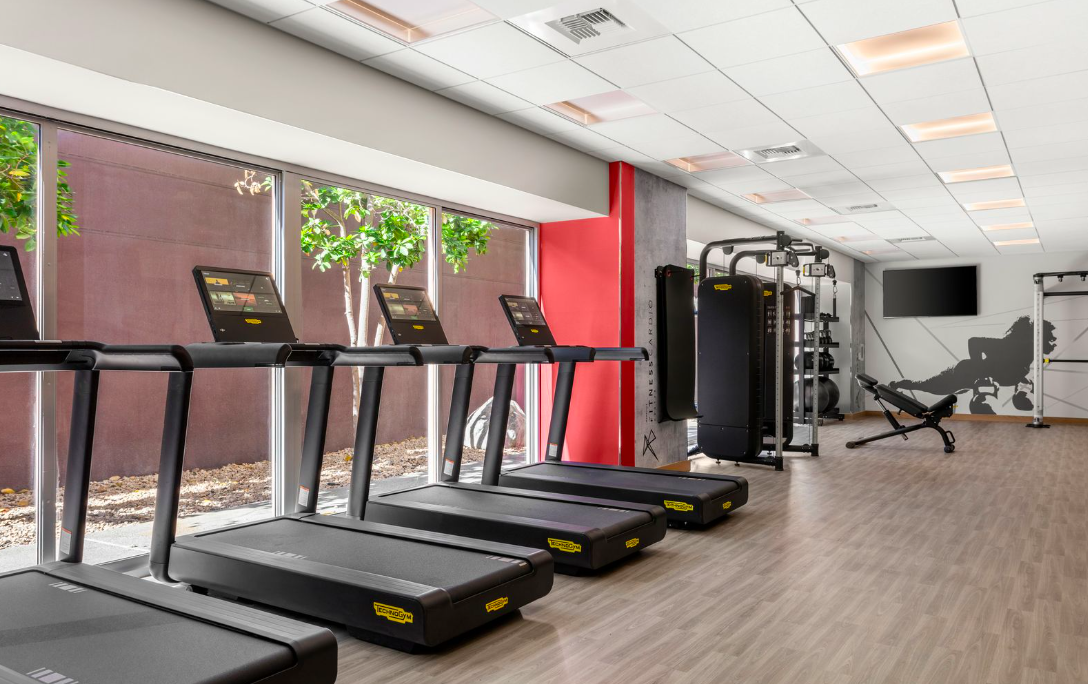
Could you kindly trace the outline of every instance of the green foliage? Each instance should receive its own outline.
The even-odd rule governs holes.
[[[455,273],[466,267],[470,250],[479,255],[486,255],[491,232],[496,227],[492,223],[474,218],[451,214],[444,214],[442,225],[442,250],[447,262],[452,265]]]
[[[37,222],[36,218],[38,145],[33,124],[12,118],[0,117],[0,232],[8,233],[13,231],[17,239],[25,241],[25,251],[33,251],[37,245]],[[74,210],[74,195],[67,181],[66,169],[71,166],[67,161],[57,161],[57,236],[79,235],[77,217]]]

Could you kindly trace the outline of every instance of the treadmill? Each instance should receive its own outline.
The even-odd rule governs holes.
[[[496,391],[489,428],[487,457],[481,485],[458,482],[475,364],[498,363],[496,387],[512,386],[517,363],[548,363],[554,360],[554,351],[541,347],[517,347],[502,349],[468,348],[447,344],[445,333],[424,288],[395,285],[373,286],[389,330],[396,344],[424,345],[420,349],[446,355],[445,362],[458,364],[448,425],[441,482],[369,498],[368,488],[356,489],[349,510],[368,520],[438,532],[463,534],[477,538],[528,546],[549,551],[556,562],[556,571],[575,574],[598,569],[632,555],[663,538],[667,527],[664,511],[659,505],[623,502],[608,499],[497,486],[509,411],[510,390],[503,397]],[[375,415],[360,415],[360,423],[376,421],[377,404],[370,404],[365,410]],[[369,459],[363,466],[370,469]]]
[[[385,366],[413,366],[421,364],[420,350],[412,346],[358,348],[298,343],[270,273],[197,266],[194,275],[216,342],[188,346],[195,368],[310,367],[312,376],[295,513],[174,538],[182,467],[181,454],[162,469],[159,497],[171,515],[157,516],[152,565],[158,578],[186,582],[200,591],[252,601],[346,625],[353,637],[410,652],[432,647],[510,613],[550,592],[554,568],[550,555],[533,549],[361,521],[358,517],[318,514],[318,493],[334,371],[339,367],[364,366],[363,411],[377,408]],[[357,444],[372,446],[376,424],[361,424]],[[364,485],[358,462],[371,460],[366,454],[353,463],[352,492]]]
[[[337,644],[328,630],[155,583],[82,562],[99,379],[101,371],[168,372],[169,378],[162,456],[167,458],[181,448],[192,368],[188,354],[179,346],[104,345],[96,342],[40,341],[15,249],[0,246],[0,372],[69,371],[76,374],[58,561],[0,574],[0,682],[15,684],[109,684],[142,682],[197,683],[333,683],[337,675]]]
[[[502,473],[497,482],[502,486],[661,505],[665,508],[670,524],[706,525],[722,518],[748,501],[748,482],[742,477],[681,471],[562,461],[566,430],[577,362],[590,361],[627,361],[646,360],[649,356],[644,348],[595,348],[590,359],[567,359],[559,363],[546,458],[542,462],[511,468]],[[536,300],[530,297],[503,295],[499,299],[519,345],[543,345],[557,352],[566,347],[558,346]]]

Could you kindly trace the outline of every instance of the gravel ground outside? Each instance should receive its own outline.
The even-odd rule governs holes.
[[[256,463],[228,465],[213,469],[192,469],[184,472],[180,517],[271,501],[270,464],[268,460]],[[153,520],[157,475],[112,477],[91,484],[87,524],[89,534],[133,523],[148,522]],[[31,491],[4,489],[0,491],[0,550],[33,543],[35,533],[34,510]],[[376,446],[373,479],[378,480],[427,472],[427,441],[425,436]],[[323,489],[345,487],[350,483],[352,450],[346,449],[325,454],[320,482]],[[464,448],[463,462],[482,461],[485,453],[481,450]],[[58,509],[63,496],[63,487],[58,492]]]

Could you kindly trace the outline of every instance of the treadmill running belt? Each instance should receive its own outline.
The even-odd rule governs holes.
[[[199,535],[200,538],[267,552],[299,555],[311,561],[392,577],[446,590],[454,602],[468,598],[500,583],[510,581],[530,573],[532,569],[526,561],[513,562],[479,552],[370,533],[366,533],[297,520],[281,518],[262,523]]]
[[[429,486],[381,496],[380,500],[390,503],[405,501],[453,507],[489,514],[500,514],[533,518],[600,529],[608,537],[626,533],[639,524],[651,522],[650,514],[626,509],[617,509],[594,505],[581,504],[507,494],[500,491],[488,491],[445,486]]]
[[[540,463],[511,472],[515,476],[537,476],[570,480],[605,486],[621,487],[638,490],[650,489],[666,494],[685,496],[700,493],[718,495],[739,489],[738,484],[732,481],[707,478],[660,475],[620,469],[604,469],[588,467],[569,466],[546,463]]]
[[[249,681],[255,681],[293,667],[295,656],[288,647],[72,583],[34,570],[4,578],[4,596],[0,604],[0,662],[16,672],[35,673],[38,680],[55,684],[109,684],[145,682],[160,684],[187,684],[237,681],[231,676],[244,670]]]

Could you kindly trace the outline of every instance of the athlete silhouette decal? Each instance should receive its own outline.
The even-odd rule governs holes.
[[[941,396],[971,392],[970,411],[975,414],[994,414],[1000,387],[1015,388],[1011,403],[1017,410],[1032,411],[1034,389],[1030,374],[1033,361],[1033,326],[1029,316],[1023,316],[1015,320],[1002,338],[974,337],[968,340],[968,358],[925,380],[902,380],[891,383],[891,387],[898,390],[915,390]],[[1055,325],[1044,320],[1044,355],[1050,355],[1056,347]]]

